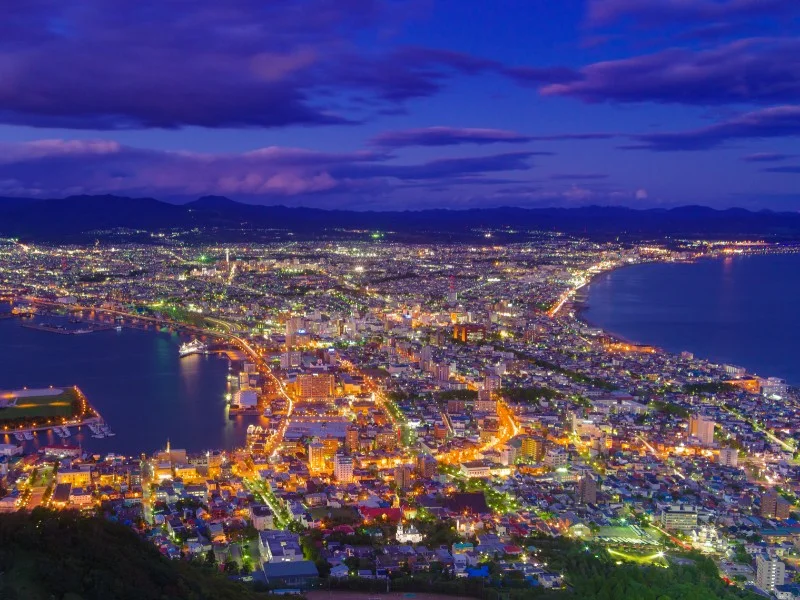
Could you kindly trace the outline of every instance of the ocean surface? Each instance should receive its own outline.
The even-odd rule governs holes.
[[[226,400],[229,359],[221,355],[194,355],[179,359],[178,346],[187,339],[176,334],[125,328],[119,332],[113,329],[78,335],[67,335],[21,327],[19,318],[0,319],[0,390],[40,387],[78,385],[116,435],[102,439],[93,438],[86,427],[66,440],[93,452],[135,455],[163,448],[169,438],[173,448],[184,448],[191,451],[233,447],[243,444],[247,425],[259,418],[238,416],[229,420]],[[49,432],[39,432],[33,445],[62,444],[61,439]],[[59,323],[69,328],[82,327],[68,323],[67,319],[33,317],[29,322]],[[0,442],[19,443],[12,437],[0,437]]]
[[[649,264],[626,267],[597,277],[588,288],[588,306],[582,315],[585,319],[609,332],[639,343],[651,344],[672,352],[691,351],[699,358],[706,358],[715,362],[741,366],[758,375],[783,377],[792,385],[800,385],[800,254],[746,256],[721,259],[707,259],[692,263]]]

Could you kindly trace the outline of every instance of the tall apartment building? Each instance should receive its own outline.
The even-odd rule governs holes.
[[[335,379],[333,374],[325,373],[305,373],[297,376],[296,388],[298,393],[298,397],[303,400],[314,399],[324,399],[334,397],[335,383]]]
[[[353,482],[354,462],[352,457],[338,452],[334,457],[334,476],[337,481],[344,483]]]
[[[774,591],[776,586],[784,584],[785,578],[785,564],[776,558],[771,558],[767,555],[762,553],[756,557],[756,565],[757,569],[756,578],[756,584],[758,588],[766,592],[770,593]]]
[[[578,499],[581,504],[595,504],[597,501],[597,481],[588,473],[580,479],[578,486]]]
[[[784,519],[788,519],[790,515],[791,504],[785,499],[775,490],[771,489],[764,492],[761,497],[760,516],[765,518]]]
[[[695,415],[690,418],[689,427],[689,435],[698,439],[703,446],[712,446],[714,442],[714,429],[716,425],[714,421],[702,415]]]
[[[398,490],[405,490],[410,488],[413,484],[412,480],[413,476],[412,467],[409,465],[400,465],[395,468],[394,473],[395,483]]]
[[[325,456],[325,445],[315,438],[308,446],[307,453],[308,451],[308,466],[311,471],[319,471],[324,468]]]
[[[346,433],[345,444],[346,448],[351,452],[355,452],[358,448],[359,442],[359,429],[353,425],[347,427]]]
[[[738,467],[738,450],[734,448],[722,448],[719,453],[719,457],[718,461],[720,465],[730,467]]]
[[[544,458],[545,452],[545,441],[543,438],[536,436],[523,436],[521,439],[520,456],[526,459],[529,459],[538,462]]]
[[[438,464],[435,458],[428,454],[418,454],[415,459],[415,471],[423,478],[432,478],[436,473],[438,468]]]

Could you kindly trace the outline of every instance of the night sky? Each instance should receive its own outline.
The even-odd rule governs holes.
[[[253,203],[378,210],[447,207],[623,205],[642,208],[696,204],[800,211],[800,0],[192,0],[28,0],[9,3],[0,19],[0,196],[58,197],[102,193],[153,197],[182,203],[210,193]]]

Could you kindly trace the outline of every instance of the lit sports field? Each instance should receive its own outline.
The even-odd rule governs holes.
[[[78,398],[77,393],[73,388],[46,388],[35,390],[24,390],[4,391],[0,392],[0,424],[17,419],[31,419],[57,417],[71,417],[74,413],[74,407]]]

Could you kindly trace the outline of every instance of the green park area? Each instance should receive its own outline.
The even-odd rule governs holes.
[[[81,400],[77,391],[73,388],[46,388],[41,390],[28,390],[6,391],[0,392],[0,426],[17,426],[36,423],[43,424],[50,421],[56,422],[62,418],[69,418],[79,413],[81,409]]]

